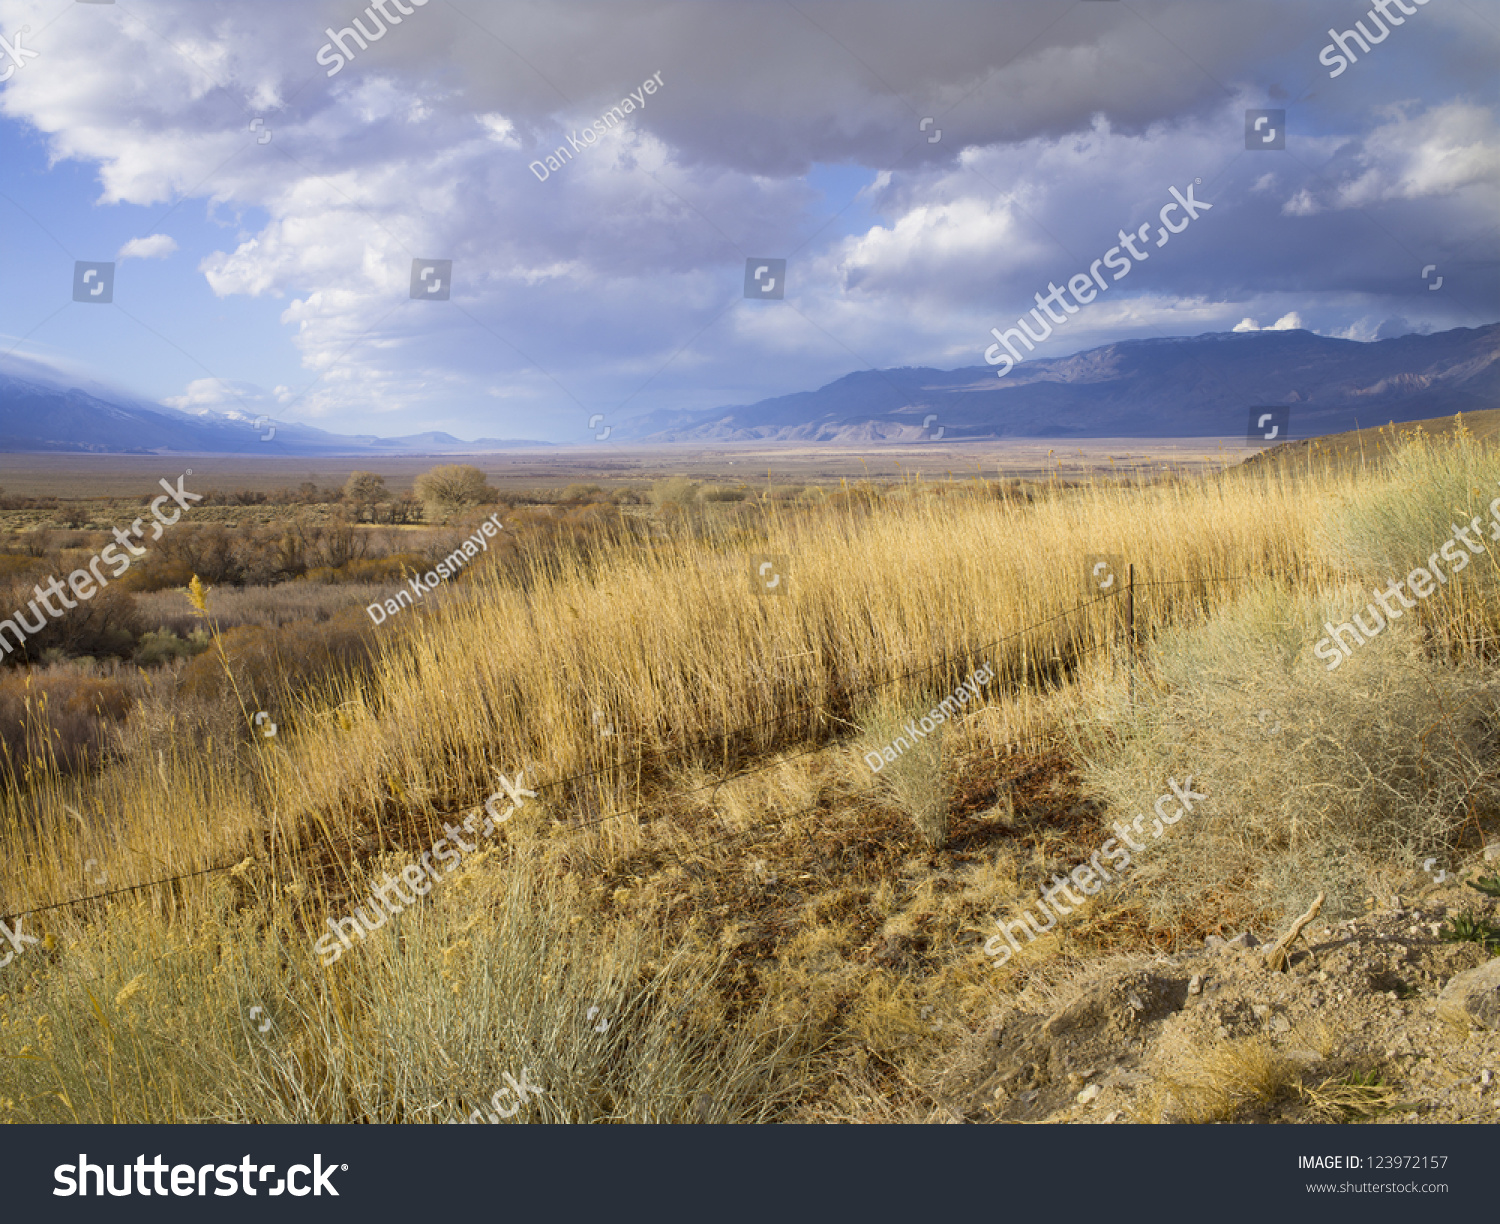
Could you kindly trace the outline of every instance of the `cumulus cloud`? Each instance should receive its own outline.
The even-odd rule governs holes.
[[[182,395],[163,398],[160,402],[168,407],[195,415],[223,415],[235,418],[253,418],[276,407],[283,399],[282,395],[267,392],[253,383],[217,378],[203,378],[189,382]],[[277,388],[277,392],[285,392],[286,388]]]
[[[1362,136],[1343,145],[1320,177],[1320,182],[1299,190],[1283,208],[1290,215],[1311,215],[1320,211],[1362,208],[1389,201],[1425,200],[1452,196],[1469,189],[1492,210],[1500,205],[1500,139],[1493,110],[1465,101],[1456,101],[1419,110],[1413,102],[1383,109],[1383,120]]]
[[[1414,324],[1403,317],[1397,316],[1382,321],[1373,333],[1373,338],[1377,340],[1396,338],[1410,334],[1427,335],[1433,330],[1430,324],[1423,322]]]
[[[1236,333],[1245,332],[1299,330],[1305,328],[1300,314],[1296,311],[1292,311],[1283,315],[1270,325],[1263,329],[1255,319],[1248,317],[1243,319],[1230,330]]]

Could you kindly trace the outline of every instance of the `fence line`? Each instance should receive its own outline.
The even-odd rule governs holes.
[[[1135,583],[1048,617],[988,643],[847,692],[849,696],[870,692],[944,666],[956,659],[966,659],[1099,604],[1118,598],[1122,591],[1140,588],[1252,580],[1256,575],[1198,579],[1172,580]],[[824,750],[830,745],[825,742],[789,756],[781,755],[769,762],[726,773],[718,782],[664,795],[636,807],[571,826],[571,831],[579,831],[638,813],[676,799],[719,788],[728,783]],[[246,859],[243,855],[237,860],[178,875],[2,915],[0,922],[9,923],[16,919],[210,875],[231,871]],[[722,739],[727,749],[729,738],[781,722],[789,716],[820,708],[820,703],[808,703],[771,718],[680,745],[651,750],[636,757],[633,765],[670,753],[684,753]],[[535,785],[538,792],[630,767],[631,762],[621,762]],[[1080,657],[1103,647],[1103,642],[1080,651]],[[683,860],[667,847],[680,864]]]
[[[806,703],[760,721],[723,731],[678,745],[651,750],[626,761],[587,770],[537,785],[538,790],[569,784],[605,773],[638,767],[650,758],[672,753],[684,753],[735,737],[776,724],[792,716],[817,709],[818,704]],[[1117,599],[1126,588],[1122,587],[1119,591],[1100,596],[1027,626],[984,645],[975,647],[880,681],[845,691],[845,695],[851,697],[870,692],[937,668],[952,660],[966,659],[1027,634],[1048,624],[1112,599]],[[1136,588],[1163,586],[1195,585],[1201,582],[1236,582],[1252,580],[1254,574],[1207,579],[1169,580],[1132,584]]]

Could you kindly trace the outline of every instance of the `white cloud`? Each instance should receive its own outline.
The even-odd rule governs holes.
[[[176,241],[169,236],[162,234],[155,234],[142,238],[131,239],[122,246],[116,256],[116,261],[123,261],[133,258],[147,259],[158,258],[166,258],[175,252],[178,248]]]
[[[1275,331],[1292,330],[1299,330],[1304,328],[1303,320],[1297,311],[1292,311],[1283,315],[1267,328],[1262,329],[1258,322],[1252,317],[1245,317],[1231,329],[1234,333],[1251,332],[1257,332],[1263,330]]]
[[[522,147],[520,141],[517,137],[514,123],[509,119],[499,114],[491,113],[477,116],[478,121],[485,129],[490,140],[507,148],[518,149]]]
[[[203,378],[191,381],[182,395],[163,398],[160,402],[170,408],[200,416],[220,414],[234,418],[252,419],[272,404],[272,397],[254,383],[216,378]]]
[[[1320,179],[1331,180],[1333,185],[1299,191],[1282,209],[1287,215],[1312,215],[1325,209],[1363,208],[1388,201],[1444,198],[1471,189],[1493,210],[1500,205],[1500,146],[1493,110],[1465,101],[1454,101],[1407,115],[1415,103],[1384,108],[1385,121],[1339,149]]]
[[[1050,355],[1150,330],[1314,324],[1386,317],[1392,303],[1370,284],[1373,255],[1315,239],[1318,222],[1284,222],[1376,202],[1463,198],[1422,210],[1402,238],[1415,248],[1437,236],[1457,249],[1485,236],[1499,174],[1493,108],[1451,97],[1484,98],[1491,64],[1475,41],[1472,61],[1450,71],[1447,51],[1412,36],[1406,62],[1441,73],[1443,94],[1380,114],[1378,73],[1339,81],[1311,148],[1330,160],[1320,175],[1283,160],[1235,165],[1246,97],[1225,98],[1184,54],[1221,81],[1278,54],[1298,6],[1176,6],[1171,44],[1142,21],[989,21],[982,5],[820,6],[819,22],[856,57],[808,36],[796,12],[732,3],[430,5],[328,79],[313,61],[325,24],[346,25],[354,9],[141,0],[138,21],[75,5],[66,33],[0,91],[0,115],[31,126],[55,162],[76,161],[98,173],[99,202],[206,208],[224,237],[192,249],[192,262],[218,297],[267,297],[315,386],[306,395],[204,378],[171,401],[194,408],[295,401],[300,415],[343,414],[345,426],[374,414],[495,394],[586,418],[645,387],[640,408],[688,393],[698,406],[797,388],[868,362],[977,364],[988,336],[1117,243],[1117,230],[1155,220],[1170,188],[1193,182],[1214,207],[1048,341]],[[659,67],[664,84],[609,140],[583,151],[543,184],[525,166]],[[737,298],[743,255],[790,253],[789,302],[748,304]],[[454,259],[453,302],[411,302],[413,258]],[[810,167],[861,168],[867,176],[852,208],[810,185]],[[117,258],[166,258],[165,235],[132,240]],[[0,31],[26,20],[34,0],[0,0]],[[942,143],[928,143],[915,116],[944,114]],[[274,139],[262,145],[247,127],[258,114]]]
[[[1324,211],[1323,207],[1317,202],[1310,190],[1303,188],[1283,204],[1281,211],[1283,215],[1294,216],[1311,216]]]

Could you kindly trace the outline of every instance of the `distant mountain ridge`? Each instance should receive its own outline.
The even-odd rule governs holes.
[[[994,367],[981,365],[951,370],[909,367],[852,373],[821,388],[742,405],[697,412],[662,412],[635,418],[616,433],[643,442],[772,440],[847,443],[934,438],[956,440],[1013,437],[1243,437],[1252,406],[1288,405],[1291,437],[1304,437],[1394,421],[1401,422],[1500,407],[1500,324],[1371,342],[1334,339],[1303,330],[1205,334],[1189,337],[1121,341],[1064,357],[1026,359],[1000,380]]]
[[[106,398],[94,391],[0,373],[0,452],[146,454],[169,452],[192,454],[235,454],[251,456],[328,455],[457,454],[554,446],[546,441],[479,439],[469,443],[436,430],[394,438],[337,435],[308,426],[232,413],[187,413],[169,408],[145,405],[128,397]]]
[[[652,442],[784,441],[865,444],[885,440],[1105,437],[1243,437],[1252,406],[1287,405],[1290,415],[1289,438],[1303,438],[1392,421],[1406,422],[1500,407],[1500,324],[1364,343],[1320,336],[1307,331],[1268,331],[1122,341],[1060,358],[1029,356],[1000,380],[993,366],[980,365],[951,370],[915,367],[855,372],[819,388],[726,408],[648,413],[615,427],[615,441]],[[393,438],[342,435],[236,412],[186,412],[142,402],[97,383],[53,375],[24,377],[0,370],[0,452],[273,455],[443,455],[554,447],[555,442],[482,438],[467,442],[436,430]]]

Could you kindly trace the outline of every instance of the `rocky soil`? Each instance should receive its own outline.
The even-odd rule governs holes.
[[[1447,942],[1438,934],[1460,914],[1495,923],[1497,902],[1452,878],[1415,898],[1389,897],[1374,902],[1366,917],[1330,924],[1316,917],[1294,946],[1286,971],[1272,970],[1265,953],[1282,932],[1244,933],[1227,942],[1210,935],[1206,947],[1189,953],[1113,962],[1064,1001],[1028,987],[989,1031],[974,1038],[942,1091],[951,1114],[969,1121],[1060,1122],[1214,1121],[1277,1122],[1381,1121],[1471,1122],[1496,1120],[1500,1086],[1500,964],[1480,942]]]

